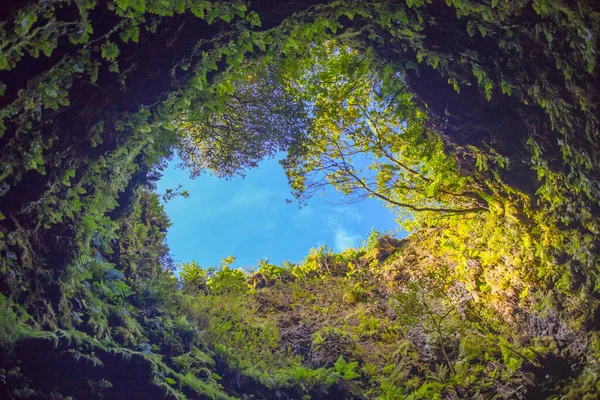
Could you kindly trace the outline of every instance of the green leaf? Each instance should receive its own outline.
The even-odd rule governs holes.
[[[595,60],[594,58],[590,58],[590,60],[588,60],[587,69],[588,73],[592,74],[594,72],[595,66]]]
[[[195,88],[202,91],[204,86],[202,80],[198,75],[190,80],[191,85]]]
[[[67,186],[69,186],[71,185],[70,178],[74,177],[75,175],[75,171],[74,169],[70,169],[66,171],[64,176],[63,179],[63,184]]]
[[[130,26],[124,31],[119,34],[120,38],[126,43],[130,40],[134,41],[133,42],[137,43],[139,39],[139,26]]]
[[[125,10],[129,7],[129,3],[128,0],[114,0],[115,3],[120,9]]]
[[[205,15],[205,7],[202,5],[195,5],[191,7],[190,10],[194,16],[198,17],[203,19]]]
[[[257,46],[261,51],[266,51],[266,46],[263,40],[259,39],[256,39],[253,44]]]
[[[233,6],[235,11],[235,14],[242,18],[245,16],[245,12],[247,11],[247,6],[244,4],[237,4]]]
[[[476,25],[474,21],[469,21],[467,25],[467,32],[470,37],[473,37],[475,33]]]
[[[229,11],[220,15],[219,16],[220,19],[228,23],[230,23],[233,17],[233,14],[228,10]]]
[[[203,59],[203,63],[209,71],[210,70],[218,70],[218,67],[216,61],[212,58],[208,58],[208,56],[206,60]]]
[[[29,31],[32,26],[37,20],[37,15],[33,12],[26,13],[22,11],[20,11],[15,22],[14,30],[17,34],[21,35],[25,35]]]
[[[76,44],[81,44],[86,43],[89,39],[89,35],[93,33],[93,29],[92,25],[88,22],[84,23],[86,24],[81,25],[78,31],[73,33],[69,35],[69,39],[71,43]]]
[[[357,369],[358,362],[351,362],[349,363],[344,360],[343,356],[340,356],[335,363],[334,366],[335,371],[341,375],[344,380],[351,380],[360,377],[360,374],[355,371],[356,367]]]
[[[130,0],[130,4],[132,8],[133,8],[137,11],[144,13],[146,9],[146,0]]]
[[[106,43],[102,45],[102,57],[107,60],[110,61],[115,61],[118,56],[120,52],[120,51],[117,45],[109,41],[106,42]]]
[[[502,82],[501,80],[501,90],[503,94],[506,94],[511,97],[512,91],[511,85],[507,82],[503,80]]]
[[[44,55],[48,57],[51,56],[53,49],[54,51],[54,47],[50,42],[46,42],[42,44],[41,48]]]
[[[3,70],[8,69],[9,63],[8,64],[8,59],[5,55],[1,54],[0,55],[0,70]]]
[[[141,12],[145,12],[146,6],[146,0],[114,0],[118,7],[123,10],[127,10],[128,8],[132,8],[137,11]]]
[[[145,122],[137,126],[137,130],[143,133],[147,133],[151,132],[151,128],[147,122]]]
[[[118,73],[119,71],[119,66],[118,62],[114,61],[116,62],[111,63],[111,65],[109,67],[109,71],[111,72]]]
[[[249,25],[259,27],[261,26],[261,23],[260,18],[256,12],[252,11],[246,16],[246,20],[251,24]]]

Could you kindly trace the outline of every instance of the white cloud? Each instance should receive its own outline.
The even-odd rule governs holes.
[[[273,191],[263,188],[259,188],[253,185],[242,185],[235,193],[232,199],[227,203],[225,203],[227,209],[243,209],[249,207],[267,207],[269,203],[269,197],[273,196]]]
[[[360,239],[359,235],[353,235],[343,229],[339,229],[335,231],[334,238],[335,249],[338,253],[350,248],[358,246]]]
[[[182,206],[193,209],[193,218],[197,221],[207,222],[212,221],[229,221],[229,218],[235,217],[238,225],[249,218],[249,215],[258,216],[263,220],[268,219],[272,219],[277,212],[277,208],[271,206],[273,202],[279,200],[274,191],[269,189],[263,188],[250,184],[242,184],[237,187],[227,187],[224,185],[219,187],[212,192],[208,191],[202,192],[197,196],[192,195],[189,199],[184,199]],[[214,194],[221,192],[218,196]]]
[[[346,205],[338,205],[333,209],[348,221],[354,223],[359,223],[363,220],[363,216],[360,214],[356,208]]]

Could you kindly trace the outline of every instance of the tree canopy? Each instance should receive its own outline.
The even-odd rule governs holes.
[[[413,102],[413,96],[406,88],[402,74],[376,64],[372,52],[362,53],[331,41],[321,46],[312,48],[304,64],[295,70],[291,70],[285,78],[295,95],[309,103],[312,117],[306,140],[293,148],[283,163],[297,198],[309,197],[325,185],[332,185],[346,195],[354,195],[355,199],[375,197],[393,206],[415,211],[462,213],[485,210],[484,200],[475,193],[477,186],[471,178],[461,175],[452,156],[446,152],[442,139],[427,126],[427,115]]]
[[[230,76],[221,89],[226,93],[216,93],[215,97],[198,104],[196,109],[187,110],[177,124],[180,137],[179,153],[186,168],[196,175],[208,170],[221,177],[228,177],[258,166],[258,162],[267,157],[272,157],[278,152],[285,150],[294,143],[301,141],[306,129],[307,119],[303,104],[295,101],[271,72],[257,72],[257,76],[246,75],[253,72],[241,69],[237,76]]]

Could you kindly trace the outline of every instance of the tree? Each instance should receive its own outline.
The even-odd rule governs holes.
[[[180,273],[180,278],[183,285],[183,289],[189,292],[208,292],[207,279],[208,281],[208,271],[200,266],[199,264],[194,261],[182,263]]]
[[[440,137],[427,128],[427,115],[415,105],[401,74],[393,72],[390,68],[378,69],[371,52],[362,53],[331,40],[326,45],[312,48],[307,60],[288,73],[289,90],[309,105],[311,117],[307,139],[292,147],[283,163],[295,196],[301,203],[330,184],[356,201],[369,197],[379,198],[392,207],[405,209],[414,212],[425,211],[449,214],[462,214],[486,210],[486,204],[474,179],[459,173],[454,159],[447,153]]]
[[[301,141],[307,125],[307,116],[303,104],[294,100],[284,87],[280,79],[270,70],[259,71],[256,65],[249,65],[236,71],[218,86],[210,98],[185,112],[177,123],[180,137],[178,150],[184,166],[194,177],[208,170],[220,177],[230,177],[236,174],[242,174],[247,169],[256,167],[260,161],[267,157],[272,157],[280,151],[285,151],[290,146]]]

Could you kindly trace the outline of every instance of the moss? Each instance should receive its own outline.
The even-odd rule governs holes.
[[[192,346],[191,351],[191,353],[195,360],[196,361],[201,365],[210,367],[214,367],[215,365],[215,360],[207,354],[195,346]]]
[[[212,400],[231,400],[235,398],[228,395],[220,389],[217,383],[213,380],[209,379],[204,381],[191,374],[187,374],[185,375],[180,375],[180,382],[183,390],[193,396],[201,395],[201,398]]]

